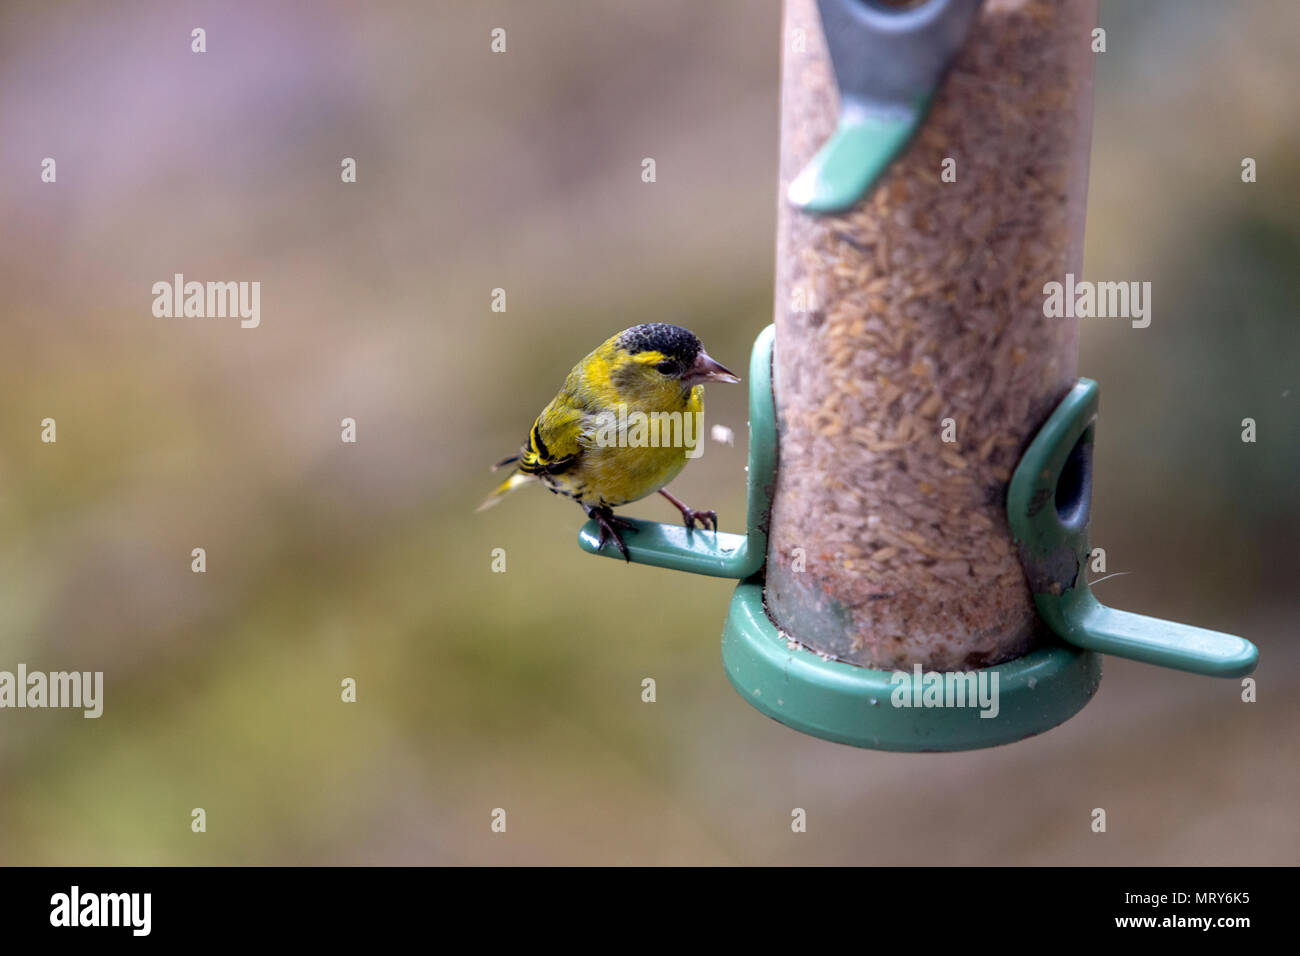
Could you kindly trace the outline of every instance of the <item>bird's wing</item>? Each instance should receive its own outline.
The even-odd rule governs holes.
[[[520,471],[531,474],[557,474],[576,463],[588,442],[591,429],[591,416],[587,410],[569,400],[562,392],[538,417],[531,428],[518,465]]]

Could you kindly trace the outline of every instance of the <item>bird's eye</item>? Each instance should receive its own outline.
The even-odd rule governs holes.
[[[677,373],[678,367],[676,362],[669,360],[658,363],[655,367],[661,373],[666,376],[672,376]]]

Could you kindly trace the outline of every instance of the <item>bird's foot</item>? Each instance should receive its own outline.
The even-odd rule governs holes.
[[[699,521],[701,529],[717,531],[717,513],[712,510],[696,510],[688,508],[681,508],[685,526],[689,531],[693,531],[695,527],[695,522]]]
[[[682,514],[685,526],[688,531],[693,531],[698,520],[701,530],[710,530],[717,531],[717,512],[710,510],[696,510],[680,504],[679,509]]]
[[[620,533],[620,529],[636,532],[637,528],[635,522],[620,517],[614,514],[610,507],[592,507],[587,509],[588,516],[597,523],[600,529],[599,546],[602,550],[606,543],[612,538],[626,562],[630,563],[630,556]]]
[[[698,510],[692,509],[683,502],[665,490],[660,488],[659,493],[678,509],[683,516],[684,524],[688,531],[693,531],[698,520],[700,527],[705,530],[712,529],[715,533],[718,527],[717,512],[710,510]]]

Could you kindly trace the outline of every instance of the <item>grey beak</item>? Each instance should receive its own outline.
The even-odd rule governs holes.
[[[690,385],[707,381],[713,381],[729,383],[738,383],[742,380],[729,370],[709,356],[702,348],[691,367],[682,377],[683,383]]]

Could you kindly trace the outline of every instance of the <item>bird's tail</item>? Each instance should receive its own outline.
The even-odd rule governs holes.
[[[482,502],[475,511],[480,512],[497,504],[506,495],[512,491],[534,480],[534,476],[515,471]],[[494,470],[517,460],[519,456],[513,456],[502,461],[493,466]]]

